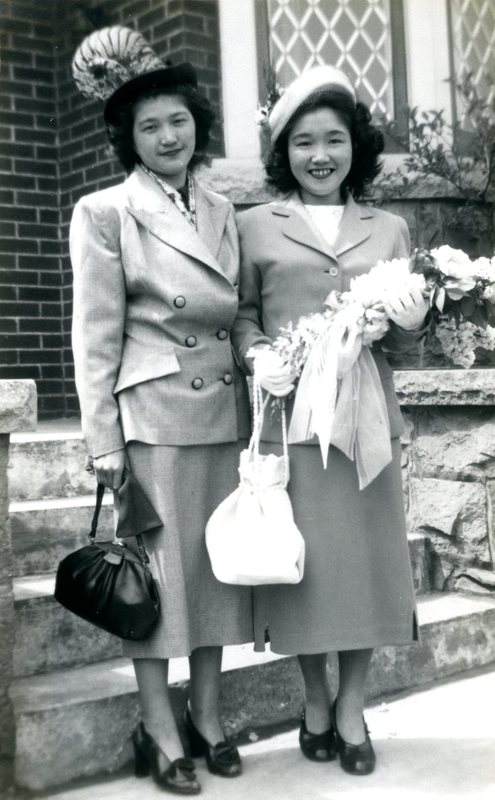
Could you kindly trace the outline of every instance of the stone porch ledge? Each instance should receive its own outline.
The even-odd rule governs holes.
[[[35,380],[0,380],[0,434],[8,434],[18,431],[36,431],[37,417],[37,396]]]
[[[260,158],[233,159],[225,158],[213,158],[209,167],[203,167],[198,174],[205,186],[229,198],[237,206],[265,203],[274,200],[274,195],[264,186],[265,174],[263,165]],[[383,172],[377,182],[375,192],[378,201],[386,191],[387,201],[423,200],[442,199],[454,200],[465,199],[460,193],[444,180],[432,176],[428,180],[420,179],[415,183],[413,175],[409,175],[410,183],[407,187],[400,185],[395,186],[390,177],[396,168],[402,166],[405,156],[401,154],[385,154]]]
[[[495,405],[495,368],[486,368],[484,369],[433,369],[395,370],[394,375],[394,382],[399,401],[402,406],[488,406]]]

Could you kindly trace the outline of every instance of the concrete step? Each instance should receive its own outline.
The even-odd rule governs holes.
[[[23,677],[69,667],[84,665],[122,656],[121,640],[90,624],[64,608],[53,597],[55,582],[55,576],[51,574],[14,578],[15,621],[15,639],[13,659],[14,677]]]
[[[9,497],[14,501],[53,499],[89,494],[94,491],[95,479],[85,469],[87,453],[78,419],[72,420],[55,420],[47,422],[40,422],[36,433],[12,434],[10,446],[8,474],[9,480]]]
[[[87,535],[90,529],[95,500],[95,494],[55,500],[23,501],[12,502],[9,509],[14,563],[14,576],[22,576],[55,572],[59,561],[70,552],[87,543]],[[113,537],[113,526],[112,495],[107,492],[104,497],[98,531],[98,535],[102,540]]]
[[[11,692],[17,724],[16,757],[16,778],[19,786],[36,791],[63,784],[78,778],[116,771],[131,759],[130,736],[139,716],[137,691],[131,665],[124,658],[14,681]],[[426,595],[418,601],[418,610],[422,644],[399,648],[391,647],[380,648],[375,654],[369,680],[369,700],[395,691],[422,686],[466,670],[495,662],[495,599],[457,594]],[[234,735],[269,726],[286,724],[297,719],[302,703],[302,688],[296,657],[278,658],[269,653],[253,654],[250,645],[225,650],[222,692],[223,721],[227,734]],[[179,719],[187,697],[187,659],[171,660],[172,699]],[[335,658],[330,662],[332,687],[335,691]]]

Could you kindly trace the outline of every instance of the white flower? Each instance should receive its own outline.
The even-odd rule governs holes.
[[[490,326],[482,328],[466,320],[456,321],[452,319],[443,319],[436,325],[435,334],[441,344],[443,352],[455,363],[465,368],[471,367],[475,361],[475,349],[480,348],[490,351],[495,350],[495,328]]]
[[[472,265],[474,274],[480,279],[495,282],[495,257],[490,259],[486,257],[480,257],[474,261]]]
[[[486,287],[483,293],[483,298],[489,302],[495,304],[495,283],[492,283]]]
[[[422,292],[426,289],[425,279],[423,275],[410,272],[409,259],[403,258],[386,261],[380,261],[367,273],[351,280],[349,296],[354,300],[360,301],[365,308],[373,305],[382,304],[384,300],[390,300],[395,296],[404,294],[404,290],[416,287]]]
[[[472,263],[468,255],[461,250],[453,248],[447,245],[442,246],[431,251],[434,261],[439,270],[445,275],[453,278],[464,279],[473,278],[474,272]]]

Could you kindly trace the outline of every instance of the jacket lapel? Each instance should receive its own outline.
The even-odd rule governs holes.
[[[222,199],[218,198],[210,192],[205,191],[195,180],[196,202],[196,211],[197,229],[199,236],[214,256],[218,255],[228,216],[230,207],[229,203]]]
[[[324,239],[319,232],[313,225],[311,219],[306,211],[297,193],[293,193],[283,202],[274,204],[272,208],[272,213],[285,219],[282,225],[282,232],[286,237],[303,245],[319,251],[328,256],[336,260],[336,253]]]
[[[372,211],[366,207],[358,205],[351,196],[348,197],[340,225],[336,242],[334,247],[327,243],[324,238],[316,228],[296,193],[294,193],[285,201],[273,205],[272,211],[275,215],[287,218],[282,227],[284,235],[288,238],[319,251],[335,260],[342,254],[366,240],[370,234],[370,229],[367,220],[373,217]]]
[[[215,207],[218,211],[211,212],[207,198],[196,182],[196,207],[198,231],[196,231],[154,181],[137,167],[126,182],[128,190],[128,212],[143,226],[161,241],[202,262],[219,273],[224,274],[215,257],[218,251],[228,212],[228,203],[222,203],[223,209],[220,205]]]
[[[338,256],[365,241],[370,235],[370,227],[368,221],[374,216],[370,208],[358,205],[350,195],[349,195],[339,228],[335,245],[335,251]]]

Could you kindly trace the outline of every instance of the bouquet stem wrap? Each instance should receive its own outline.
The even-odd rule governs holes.
[[[364,489],[392,460],[389,421],[385,397],[377,368],[368,346],[362,347],[358,357],[352,366],[342,377],[338,378],[338,363],[337,354],[344,330],[337,323],[323,333],[313,345],[300,377],[287,439],[292,443],[306,441],[314,435],[318,436],[324,468],[327,467],[329,445],[334,445],[356,464],[360,490]]]

